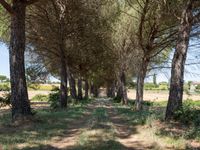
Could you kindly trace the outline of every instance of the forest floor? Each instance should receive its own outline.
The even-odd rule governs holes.
[[[123,106],[120,104],[116,104],[108,99],[101,98],[92,101],[87,104],[81,104],[72,106],[67,110],[62,110],[52,111],[45,107],[39,107],[37,111],[36,117],[32,122],[27,122],[23,125],[12,125],[9,119],[11,114],[5,114],[0,117],[0,145],[2,145],[2,149],[16,149],[39,150],[107,150],[163,150],[173,150],[196,149],[200,149],[200,138],[186,138],[185,134],[190,134],[187,126],[184,126],[177,123],[165,123],[162,119],[165,110],[161,107],[147,107],[141,112],[136,112],[132,110],[130,106]]]

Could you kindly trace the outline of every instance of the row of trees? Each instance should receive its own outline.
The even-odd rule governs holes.
[[[4,0],[0,0],[2,6],[1,11],[7,10],[10,19],[2,15],[1,18],[11,23],[11,28],[5,32],[10,34],[9,46],[10,59],[12,114],[14,120],[26,116],[32,115],[30,105],[28,98],[25,74],[24,54],[26,49],[32,64],[34,64],[38,71],[49,73],[60,79],[61,83],[60,88],[60,107],[67,107],[67,86],[69,80],[71,97],[75,98],[82,99],[82,83],[84,80],[85,97],[88,97],[88,91],[89,87],[97,97],[99,86],[107,87],[107,94],[110,98],[116,96],[122,100],[123,104],[128,104],[126,80],[133,77],[137,78],[136,102],[135,106],[136,110],[141,110],[143,101],[144,81],[147,74],[156,66],[160,66],[169,59],[169,54],[175,49],[172,65],[172,72],[169,97],[166,115],[166,119],[173,119],[174,113],[182,107],[184,67],[190,38],[198,36],[198,30],[200,15],[199,8],[200,2],[193,0],[184,1],[174,0],[163,0],[159,1],[149,0],[123,0],[125,1],[105,0],[101,1],[93,0],[86,1],[82,0],[14,0],[10,3]],[[76,79],[78,88],[77,95],[75,84]],[[1,23],[2,28],[6,25]],[[3,35],[1,39],[5,39]]]

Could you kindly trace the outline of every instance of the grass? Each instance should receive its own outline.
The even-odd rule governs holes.
[[[97,109],[93,111],[91,119],[89,120],[89,124],[87,129],[83,130],[78,139],[77,145],[70,149],[77,150],[102,150],[106,149],[113,150],[124,150],[125,148],[122,144],[115,140],[115,131],[109,119],[107,110],[106,109],[102,107],[98,107]]]
[[[44,84],[43,84],[29,84],[28,89],[31,90],[47,91],[50,91],[54,89],[59,87],[59,85]]]
[[[81,129],[81,132],[75,145],[69,148],[69,150],[100,150],[104,149],[115,150],[120,150],[129,149],[117,141],[116,129],[110,117],[110,111],[109,107],[105,107],[104,104],[97,107],[96,105],[88,109],[87,104],[92,102],[89,100],[84,100],[77,104],[70,104],[70,108],[67,110],[61,110],[51,111],[50,109],[42,110],[37,110],[36,117],[33,122],[29,122],[22,126],[15,126],[11,125],[10,118],[11,118],[10,114],[6,114],[0,117],[0,145],[2,145],[4,150],[11,149],[19,149],[19,148],[36,150],[41,149],[56,149],[50,143],[53,138],[57,137],[61,138],[65,136],[70,124],[74,121],[83,120],[84,124],[82,122],[77,128]],[[187,144],[194,140],[200,143],[200,124],[185,124],[178,122],[165,122],[163,119],[167,102],[145,102],[143,110],[139,112],[132,109],[132,106],[123,106],[117,102],[113,104],[114,108],[112,111],[118,117],[126,122],[120,122],[120,125],[126,125],[132,128],[132,134],[136,134],[141,139],[145,139],[148,141],[154,141],[159,149],[164,149],[169,146],[172,149],[193,149],[192,146]],[[187,101],[188,102],[195,106],[195,108],[199,109],[199,102]],[[90,114],[88,120],[83,118],[88,111]],[[195,111],[194,114],[199,112],[192,109],[189,111]]]
[[[173,149],[182,149],[186,148],[191,149],[192,146],[188,146],[188,141],[193,140],[197,140],[200,144],[200,122],[198,117],[193,117],[190,115],[188,115],[188,113],[196,116],[200,116],[199,105],[199,101],[195,101],[187,100],[188,101],[184,101],[184,109],[186,109],[186,113],[181,115],[186,115],[181,118],[180,122],[165,122],[164,119],[165,110],[167,105],[167,101],[155,102],[144,102],[144,109],[141,111],[133,111],[132,106],[134,102],[129,106],[121,106],[121,104],[115,104],[115,106],[119,114],[123,116],[128,122],[130,126],[145,126],[147,127],[143,129],[144,135],[143,139],[144,138],[149,138],[150,142],[152,140],[157,141],[159,145],[164,146],[169,146]],[[189,124],[186,124],[183,122],[187,122],[188,118],[189,120]]]
[[[33,101],[42,102],[48,102],[49,98],[49,96],[47,95],[38,94],[34,96],[31,100],[31,101],[35,102]]]
[[[69,123],[73,120],[75,120],[82,117],[86,111],[83,106],[73,106],[75,107],[68,109],[70,110],[61,110],[54,112],[47,110],[41,110],[37,111],[37,118],[34,119],[34,121],[25,125],[16,127],[14,126],[9,126],[10,122],[9,117],[10,119],[10,114],[3,115],[0,119],[0,145],[2,145],[4,150],[11,149],[12,149],[20,145],[27,146],[32,146],[36,145],[38,146],[42,144],[47,143],[52,138],[58,136],[62,136],[67,129]]]

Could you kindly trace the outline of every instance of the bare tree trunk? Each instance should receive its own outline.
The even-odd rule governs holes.
[[[191,28],[192,30],[192,0],[191,0],[187,2],[187,6],[186,7],[183,11],[182,14],[181,23],[179,29],[178,41],[177,42],[176,48],[173,59],[172,66],[171,75],[170,90],[168,102],[165,119],[167,120],[169,119],[173,119],[176,111],[180,109],[181,109],[182,105],[183,92],[184,78],[184,69],[187,53],[189,43]]]
[[[67,87],[67,71],[65,57],[63,49],[61,49],[60,51],[61,59],[60,57],[61,61],[60,76],[61,77],[60,90],[60,104],[61,108],[63,108],[67,107],[67,95],[68,97],[67,92],[68,94]]]
[[[94,97],[97,97],[95,98],[99,97],[99,89],[97,85],[95,85],[94,88]]]
[[[81,78],[78,78],[78,99],[81,100],[83,99],[82,88],[82,82]]]
[[[143,97],[144,86],[144,82],[146,75],[149,62],[149,60],[145,58],[143,58],[142,62],[141,67],[137,76],[137,81],[136,96],[136,105],[135,103],[136,107],[136,110],[140,110],[142,109]]]
[[[89,95],[89,84],[87,78],[85,81],[85,94],[84,98],[87,99],[88,99]]]
[[[114,98],[115,96],[115,84],[113,82],[112,84],[108,84],[107,87],[107,97]]]
[[[122,88],[122,100],[123,104],[127,105],[128,103],[127,91],[126,86],[126,79],[125,72],[123,71],[120,78],[121,78],[121,82],[122,86],[121,84]]]
[[[111,97],[111,94],[110,85],[107,85],[106,91],[107,97]]]
[[[94,96],[94,85],[91,81],[90,84],[90,96]]]
[[[69,80],[70,90],[70,94],[72,98],[77,99],[77,94],[76,87],[76,83],[74,78],[72,74],[70,72],[69,74]]]
[[[110,88],[111,94],[111,96],[110,94],[111,98],[114,98],[115,96],[115,92],[116,86],[114,81],[112,85],[111,86],[111,90]]]
[[[123,96],[121,83],[118,83],[117,97],[117,99],[120,99],[121,100]]]
[[[10,56],[10,71],[11,91],[12,112],[12,117],[13,121],[20,119],[26,118],[28,116],[32,115],[31,111],[30,102],[29,103],[27,88],[25,74],[24,54],[25,48],[25,22],[26,10],[26,6],[23,1],[13,1],[13,6],[12,6],[15,12],[15,14],[11,16],[11,35],[9,52]]]
[[[126,87],[126,78],[125,73],[123,70],[120,74],[119,81],[118,85],[117,98],[122,100],[122,103],[126,105],[128,104],[127,90]]]

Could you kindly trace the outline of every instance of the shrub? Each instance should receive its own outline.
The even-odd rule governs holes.
[[[49,96],[48,95],[44,95],[38,94],[34,96],[31,100],[34,101],[39,101],[44,102],[48,101]]]
[[[197,85],[196,88],[198,90],[200,90],[200,85]]]
[[[48,102],[50,103],[50,107],[53,109],[55,109],[59,108],[60,103],[59,105],[60,93],[60,89],[56,86],[51,86],[53,87],[51,91],[53,92],[49,94],[49,97]],[[74,101],[72,98],[68,97],[68,102],[70,102]],[[69,91],[69,89],[66,90]]]
[[[34,84],[30,84],[27,86],[31,89],[35,90],[39,90],[40,89],[40,85],[35,83]]]
[[[166,87],[162,87],[160,88],[159,86],[159,89],[163,91],[168,90],[168,88]]]
[[[11,106],[11,94],[10,93],[6,93],[2,96],[4,97],[0,97],[0,107]]]
[[[157,86],[159,85],[156,85],[152,83],[145,83],[144,88],[146,90],[151,90],[159,87]]]
[[[187,130],[189,131],[185,133],[184,137],[187,139],[195,139],[200,140],[200,127],[198,126],[194,126],[189,130]]]
[[[50,103],[50,107],[53,109],[55,109],[59,108],[59,98],[60,94],[59,91],[54,91],[56,92],[53,92],[49,94],[49,98],[48,102]]]
[[[136,82],[129,82],[128,84],[128,88],[133,89],[137,88],[136,87]]]
[[[48,84],[40,84],[40,89],[39,90],[47,91],[51,91],[55,88],[59,89],[57,86]]]
[[[159,85],[168,85],[168,83],[166,82],[160,82]]]
[[[121,103],[121,98],[117,96],[113,99],[114,103]]]
[[[56,90],[60,88],[54,85],[48,84],[47,84],[31,83],[33,84],[30,84],[28,85],[29,89],[36,90],[48,91],[52,91],[52,90],[56,89]]]
[[[200,120],[199,116],[200,114],[199,110],[196,109],[194,104],[193,104],[191,100],[186,100],[188,101],[184,102],[182,108],[180,110],[176,111],[175,115],[175,119],[180,121],[185,124],[191,124],[189,123],[198,124],[200,125]]]
[[[0,91],[10,91],[10,87],[9,84],[0,84]]]
[[[52,85],[52,87],[51,91],[57,91],[55,92],[59,91],[59,87],[58,87],[54,85]]]

